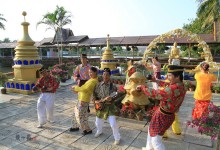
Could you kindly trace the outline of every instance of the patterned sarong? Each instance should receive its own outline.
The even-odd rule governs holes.
[[[75,107],[74,108],[74,114],[72,122],[74,128],[80,127],[82,130],[82,131],[86,130],[90,130],[90,128],[88,122],[88,110],[89,102],[87,102],[79,101]]]
[[[158,108],[152,118],[150,124],[149,129],[151,138],[152,137],[153,137],[157,135],[158,135],[162,136],[165,132],[172,124],[175,118],[175,115],[173,114],[168,115],[161,112],[159,108]]]
[[[195,106],[192,112],[192,119],[196,119],[201,117],[203,113],[205,113],[207,111],[210,101],[208,100],[203,100],[205,101],[201,100],[195,100]]]

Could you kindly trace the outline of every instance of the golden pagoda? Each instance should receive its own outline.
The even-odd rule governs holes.
[[[101,63],[101,67],[99,71],[99,74],[102,74],[104,70],[104,68],[109,68],[111,71],[111,75],[118,75],[119,73],[119,69],[117,69],[116,64],[117,64],[117,60],[114,57],[112,50],[110,48],[110,44],[109,33],[107,36],[107,46],[103,54],[102,55]]]
[[[38,71],[42,66],[39,61],[40,59],[38,52],[38,50],[36,46],[34,46],[35,42],[31,39],[28,33],[28,29],[29,23],[25,21],[26,11],[21,14],[24,16],[24,22],[20,23],[23,27],[23,37],[18,41],[18,45],[16,46],[15,51],[14,66],[11,68],[14,68],[14,77],[13,79],[9,79],[6,83],[6,85],[7,91],[12,92],[24,94],[31,94],[32,92],[32,88],[35,84],[36,81],[39,76],[39,71]]]

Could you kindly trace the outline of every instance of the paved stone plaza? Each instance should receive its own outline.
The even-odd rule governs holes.
[[[141,149],[146,146],[147,129],[148,127],[147,122],[143,121],[142,122],[118,117],[118,121],[120,126],[121,139],[121,143],[117,146],[113,144],[114,140],[110,126],[107,122],[104,125],[104,134],[97,138],[94,137],[96,130],[94,122],[95,120],[94,110],[91,103],[91,114],[89,118],[89,123],[93,130],[93,134],[83,136],[80,131],[74,132],[69,132],[68,130],[71,125],[71,119],[73,111],[73,105],[77,102],[76,97],[70,90],[70,85],[62,86],[58,89],[57,96],[55,103],[55,118],[56,122],[52,124],[51,123],[47,123],[44,128],[36,128],[37,124],[37,112],[36,107],[39,94],[27,95],[12,94],[0,95],[0,150],[6,150],[10,149],[21,150],[33,150],[37,149],[50,150],[108,150],[112,149],[116,150],[136,150]],[[164,141],[167,150],[215,150],[216,143],[211,141],[209,137],[199,134],[196,130],[186,126],[186,121],[191,119],[191,115],[193,104],[194,106],[193,92],[188,92],[179,112],[179,117],[182,129],[182,135],[177,135],[173,134],[171,128],[168,132],[170,137]],[[215,104],[220,105],[219,98],[220,100],[220,95],[213,94],[213,100]]]

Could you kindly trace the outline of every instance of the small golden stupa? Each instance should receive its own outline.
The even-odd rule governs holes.
[[[118,75],[119,73],[119,69],[116,68],[117,60],[114,58],[112,50],[110,48],[110,44],[109,33],[107,36],[107,46],[103,54],[102,55],[101,63],[101,67],[99,71],[99,74],[102,74],[104,70],[104,68],[109,68],[111,71],[111,75]]]
[[[11,68],[14,68],[14,77],[13,79],[9,79],[6,83],[6,85],[7,91],[12,92],[24,94],[31,94],[32,92],[32,88],[35,84],[36,81],[39,76],[39,71],[38,71],[42,66],[39,61],[40,59],[38,52],[38,50],[36,46],[34,46],[35,42],[31,39],[28,33],[28,29],[29,23],[25,21],[26,12],[21,13],[24,17],[24,22],[20,23],[23,27],[23,37],[18,41],[18,45],[16,46],[15,51],[14,66]]]

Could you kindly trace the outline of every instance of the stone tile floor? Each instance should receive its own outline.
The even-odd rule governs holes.
[[[36,128],[38,123],[37,120],[36,105],[39,94],[27,95],[12,94],[0,95],[0,150],[39,150],[37,149],[50,150],[109,150],[113,149],[122,150],[136,150],[141,149],[146,146],[147,128],[147,122],[143,121],[139,121],[118,117],[118,121],[120,128],[121,138],[121,143],[117,146],[113,144],[114,140],[111,129],[107,121],[104,125],[104,134],[97,138],[93,138],[96,130],[94,122],[95,120],[94,110],[91,103],[91,113],[89,119],[90,126],[93,130],[93,134],[84,136],[79,132],[69,132],[68,129],[71,125],[71,120],[74,103],[77,103],[76,95],[71,92],[69,88],[71,85],[66,85],[59,88],[57,92],[57,97],[55,103],[55,123],[47,123],[43,129]],[[186,126],[187,120],[191,120],[191,116],[192,108],[194,105],[193,92],[188,92],[186,96],[183,104],[179,112],[179,118],[182,130],[182,135],[177,135],[173,134],[171,129],[168,130],[169,138],[164,141],[167,150],[214,150],[216,146],[216,142],[212,142],[209,137],[197,133],[195,129],[190,128]],[[220,95],[213,94],[213,100],[215,104],[220,105],[220,100],[219,102]]]

